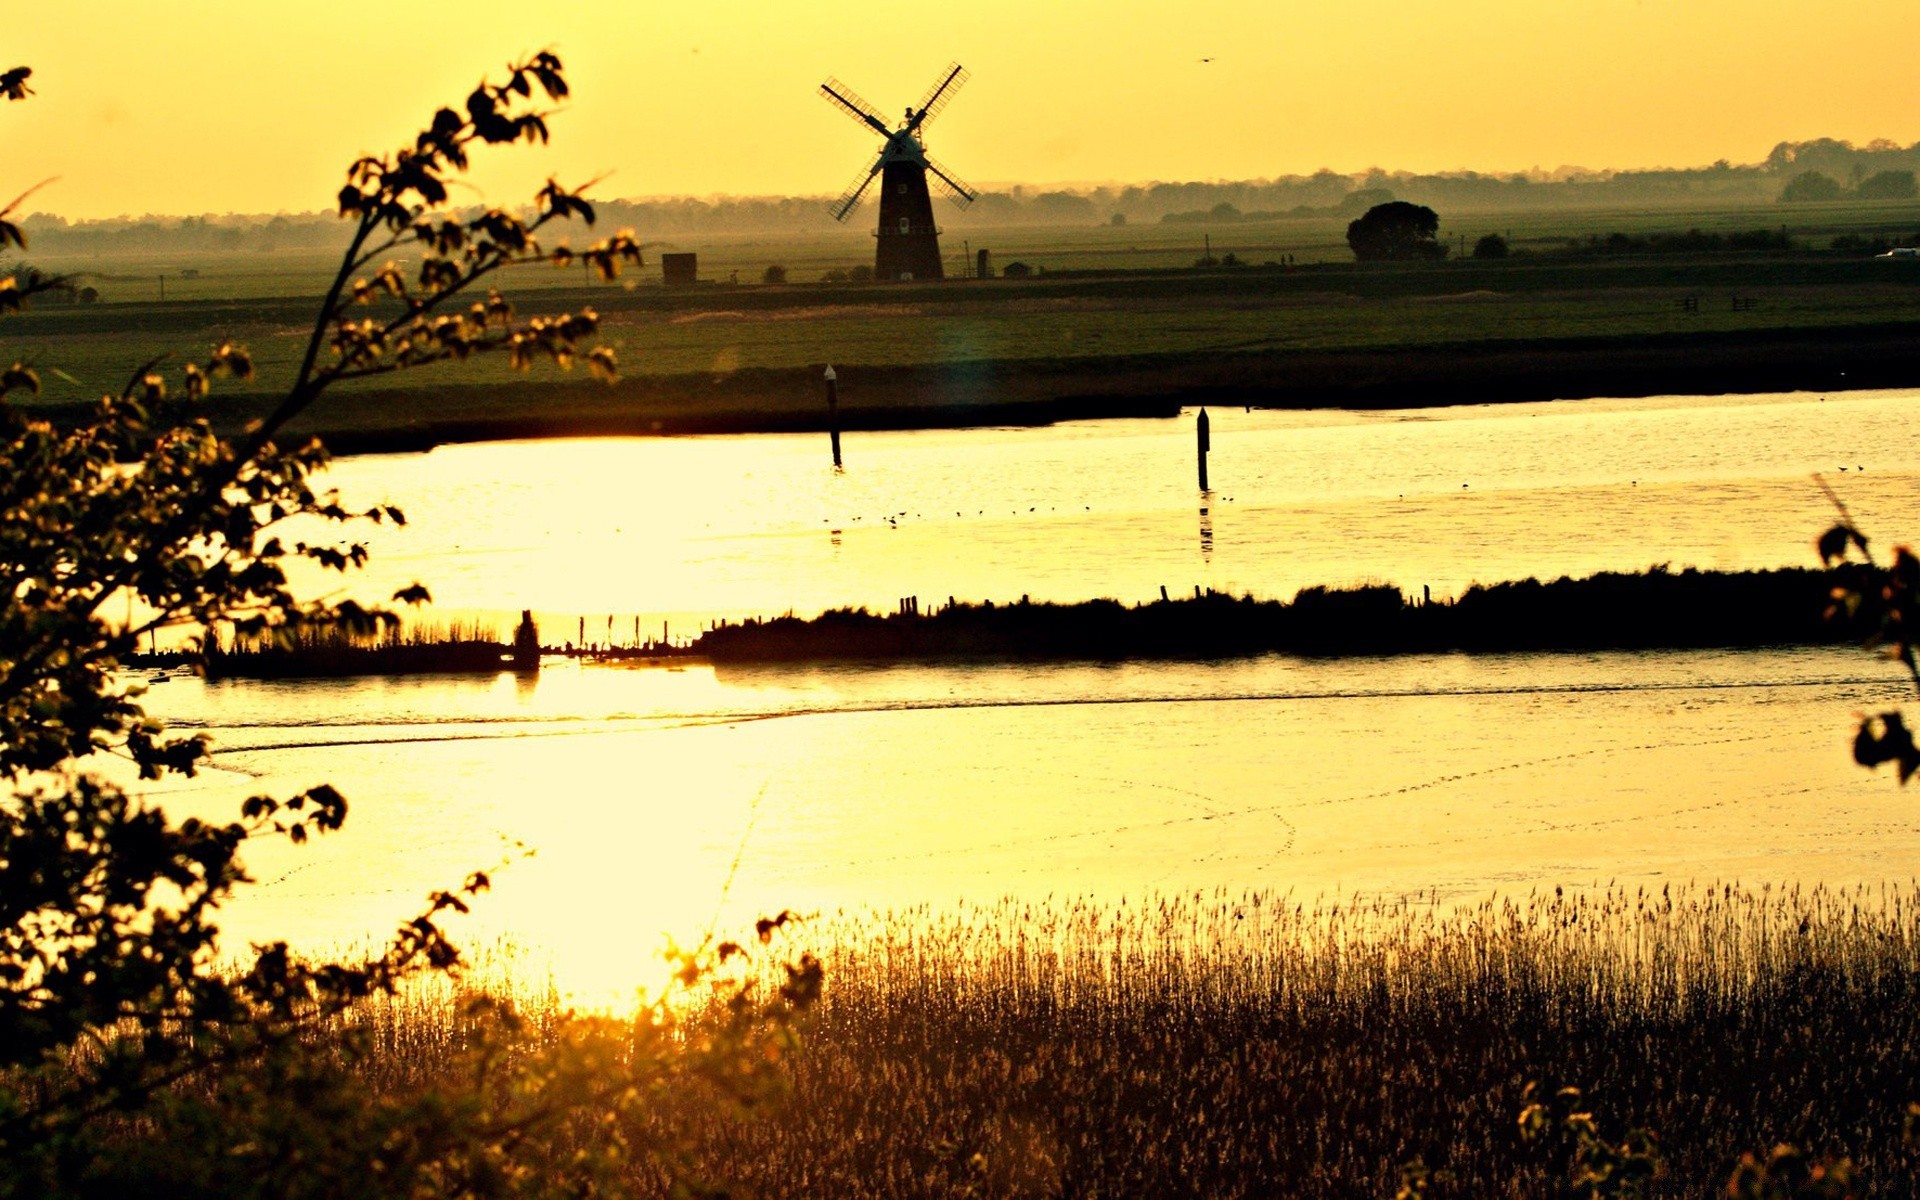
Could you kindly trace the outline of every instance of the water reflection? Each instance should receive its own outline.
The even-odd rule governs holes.
[[[354,805],[347,829],[312,846],[250,845],[248,865],[258,879],[222,925],[233,939],[288,933],[307,946],[350,942],[392,927],[429,891],[508,857],[477,931],[551,949],[562,981],[588,990],[640,977],[661,942],[772,911],[1071,894],[1137,896],[1147,889],[1260,888],[1301,897],[1438,891],[1443,896],[1615,881],[1906,879],[1920,860],[1920,837],[1898,785],[1858,770],[1846,755],[1847,712],[1898,703],[1899,682],[1853,651],[1435,657],[1325,663],[1273,658],[1223,664],[639,669],[559,665],[527,681],[376,680],[214,685],[183,679],[163,691],[171,720],[215,734],[217,770],[169,798],[181,814],[227,819],[244,796],[334,782]],[[620,913],[612,943],[581,933],[586,912]]]
[[[640,970],[662,938],[787,908],[1222,887],[1308,895],[1431,891],[1463,896],[1557,884],[1682,878],[1817,882],[1909,878],[1920,844],[1899,788],[1851,766],[1844,717],[1899,702],[1897,681],[1843,650],[1752,654],[1510,656],[1103,666],[636,670],[563,666],[533,678],[207,685],[183,679],[151,696],[162,716],[216,735],[218,769],[175,795],[185,814],[227,821],[245,796],[335,782],[355,804],[346,832],[315,847],[250,846],[249,865],[259,880],[224,923],[229,939],[289,934],[308,946],[375,936],[473,868],[516,857],[481,914],[486,928],[556,952],[556,972],[583,989]],[[1250,414],[1235,420],[1231,495],[1195,497],[1184,421],[863,435],[859,474],[826,475],[812,437],[635,440],[478,446],[336,464],[328,479],[353,501],[394,500],[409,510],[408,527],[372,529],[374,595],[422,579],[445,609],[537,614],[550,639],[627,618],[667,640],[714,618],[862,605],[885,612],[905,597],[1076,599],[1248,590],[1279,597],[1309,585],[1391,580],[1440,600],[1475,581],[1668,564],[1750,568],[1805,561],[1832,512],[1808,476],[1835,462],[1859,463],[1840,489],[1862,527],[1879,536],[1910,537],[1920,495],[1920,442],[1907,393],[1845,398],[1665,399],[1378,414]],[[580,916],[622,913],[616,944]],[[1231,538],[1215,538],[1215,509],[1230,503]]]
[[[342,460],[329,474],[350,500],[393,500],[409,510],[408,527],[366,530],[375,556],[369,596],[425,580],[442,609],[497,613],[504,628],[530,606],[547,629],[572,630],[580,614],[636,613],[690,627],[715,617],[810,613],[853,603],[884,611],[898,595],[950,595],[970,600],[1150,599],[1161,583],[1286,596],[1307,585],[1386,581],[1452,596],[1475,581],[1647,567],[1652,562],[1734,568],[1811,562],[1810,538],[1832,518],[1811,472],[1857,462],[1840,489],[1865,527],[1904,537],[1920,494],[1920,429],[1910,420],[1912,393],[1877,393],[1828,400],[1800,396],[1531,404],[1411,413],[1270,413],[1235,415],[1232,494],[1204,497],[1211,518],[1231,504],[1235,536],[1196,556],[1191,430],[1184,421],[1135,421],[1017,430],[923,431],[863,435],[859,473],[829,476],[812,436],[634,439],[449,447],[424,455]]]

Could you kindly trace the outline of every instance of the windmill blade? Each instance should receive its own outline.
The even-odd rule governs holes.
[[[970,75],[958,62],[952,64],[942,76],[929,90],[915,110],[909,129],[924,129],[949,103]]]
[[[957,206],[964,208],[971,204],[978,196],[978,192],[956,178],[935,160],[927,156],[926,161],[928,174],[933,177],[937,185]]]
[[[836,221],[845,221],[858,205],[865,192],[880,173],[884,159],[882,155],[870,169],[854,178],[838,198],[829,205],[829,210]]]
[[[831,77],[820,86],[820,92],[832,103],[855,120],[877,131],[883,136],[891,136],[891,129],[875,108],[835,78]]]

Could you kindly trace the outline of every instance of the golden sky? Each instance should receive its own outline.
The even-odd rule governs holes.
[[[561,53],[576,91],[547,151],[495,153],[475,180],[487,198],[514,202],[551,171],[571,180],[608,173],[598,195],[834,194],[877,147],[813,93],[832,73],[889,113],[914,101],[950,59],[969,67],[973,81],[930,131],[929,150],[971,183],[1260,178],[1321,168],[1429,170],[1682,165],[1760,160],[1776,141],[1813,138],[1920,140],[1920,63],[1911,40],[1912,0],[966,0],[945,4],[888,5],[835,0],[517,3],[483,0],[414,5],[366,0],[85,0],[21,6],[7,14],[6,62],[33,66],[36,98],[3,108],[8,188],[60,177],[28,206],[73,216],[326,208],[353,156],[401,144],[441,103],[460,99],[483,72],[544,46]]]

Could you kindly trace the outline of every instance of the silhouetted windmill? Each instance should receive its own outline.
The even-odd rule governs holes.
[[[944,109],[969,75],[958,63],[951,65],[916,107],[909,108],[898,130],[891,129],[874,108],[832,77],[821,85],[821,93],[843,111],[887,139],[872,166],[859,175],[829,209],[837,220],[846,221],[876,177],[881,181],[879,222],[876,234],[875,277],[885,280],[943,278],[943,272],[928,185],[930,174],[952,201],[964,208],[977,194],[926,154],[922,139],[925,127]]]

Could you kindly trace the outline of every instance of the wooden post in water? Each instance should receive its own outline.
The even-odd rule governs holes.
[[[839,425],[837,411],[837,374],[829,364],[825,371],[830,438],[833,466],[837,469],[842,468],[842,460]]]
[[[537,628],[529,610],[523,609],[516,631],[511,654],[513,668],[517,673],[537,672],[540,664],[540,646]]]
[[[1196,422],[1198,473],[1199,488],[1203,493],[1209,491],[1207,459],[1210,448],[1210,421],[1206,411],[1203,407],[1199,412]]]

